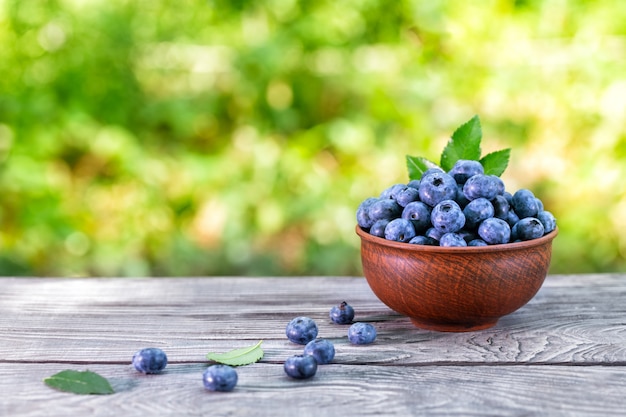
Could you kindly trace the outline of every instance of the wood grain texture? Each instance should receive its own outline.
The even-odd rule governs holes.
[[[437,366],[323,365],[312,380],[300,381],[288,379],[279,364],[257,364],[238,368],[239,384],[231,393],[212,393],[203,389],[201,377],[204,366],[200,364],[181,364],[170,366],[162,375],[145,375],[136,373],[127,365],[95,365],[88,368],[108,378],[117,392],[109,396],[79,396],[55,391],[40,382],[43,378],[65,368],[57,364],[0,364],[0,389],[3,394],[0,404],[0,415],[13,416],[142,416],[150,415],[171,416],[194,415],[244,416],[248,415],[299,416],[349,415],[507,416],[623,416],[626,408],[626,371],[623,367],[511,366]]]
[[[524,416],[529,415],[624,415],[626,399],[626,274],[549,276],[534,299],[490,329],[466,333],[441,333],[417,329],[408,319],[390,310],[376,298],[362,277],[96,279],[42,279],[0,278],[0,415],[209,415],[316,415],[360,414],[457,416],[464,415]],[[323,366],[312,381],[292,381],[283,374],[282,363],[288,356],[302,352],[302,347],[288,342],[284,333],[287,322],[299,314],[314,317],[320,328],[319,336],[334,341],[336,349],[335,363]],[[236,392],[223,394],[205,392],[200,381],[207,352],[219,352],[249,345],[262,339],[265,356],[259,364],[238,368],[240,379]],[[42,379],[64,369],[88,369],[103,373],[119,392],[113,396],[87,397],[55,392],[43,384]],[[331,306],[346,299],[356,309],[356,320],[372,322],[378,329],[378,340],[370,346],[353,346],[347,340],[347,326],[332,324],[327,315]],[[143,376],[129,366],[133,352],[147,346],[159,346],[167,352],[170,361],[165,375]]]

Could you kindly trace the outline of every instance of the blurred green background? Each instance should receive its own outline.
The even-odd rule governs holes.
[[[436,160],[454,128],[478,114],[484,127],[483,153],[506,147],[514,148],[508,171],[502,176],[509,190],[529,187],[559,219],[560,235],[555,241],[551,273],[626,270],[626,1],[494,1],[271,0],[265,1],[105,0],[0,0],[0,275],[76,276],[273,275],[356,275],[361,273],[354,214],[359,202],[396,182],[408,182],[404,155],[420,155]]]

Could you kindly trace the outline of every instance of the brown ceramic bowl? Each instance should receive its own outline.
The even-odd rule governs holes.
[[[444,247],[419,245],[390,241],[369,234],[357,225],[356,232],[361,237],[361,256],[364,274],[371,289],[380,300],[393,310],[409,317],[415,326],[429,330],[458,332],[484,329],[494,326],[501,317],[517,310],[533,298],[544,282],[550,264],[552,241],[558,233],[558,229],[538,239],[522,242],[482,247]]]

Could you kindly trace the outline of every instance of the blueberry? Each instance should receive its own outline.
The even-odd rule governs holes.
[[[356,214],[356,219],[359,226],[365,229],[369,229],[373,225],[374,221],[369,217],[369,207],[375,202],[379,199],[371,197],[361,202],[357,209]]]
[[[544,235],[544,229],[543,225],[539,219],[532,217],[527,217],[522,219],[513,226],[512,231],[514,238],[524,241],[538,238]]]
[[[372,224],[378,220],[382,219],[391,220],[396,218],[400,216],[402,209],[395,200],[391,199],[378,199],[369,206],[368,211],[368,216],[372,223]]]
[[[305,345],[316,338],[318,333],[318,327],[314,320],[308,317],[301,316],[293,319],[289,322],[286,328],[286,335],[289,340],[294,343]]]
[[[420,200],[432,207],[433,207],[443,200],[451,200],[455,199],[457,192],[457,185],[455,180],[449,175],[443,172],[436,171],[422,177],[420,184],[419,193]]]
[[[433,238],[421,235],[418,235],[411,239],[408,243],[413,244],[419,245],[436,246],[438,245],[438,242],[434,239]]]
[[[329,317],[334,323],[341,324],[351,324],[355,313],[353,307],[344,301],[337,305],[332,307],[329,313]]]
[[[463,184],[457,184],[457,194],[455,200],[459,205],[462,209],[463,208],[471,201],[464,195],[463,190]]]
[[[380,219],[375,222],[371,227],[369,231],[370,234],[375,236],[384,238],[385,236],[385,229],[390,220],[385,219]]]
[[[520,219],[513,209],[510,209],[507,216],[506,221],[509,225],[511,227],[513,227]]]
[[[286,359],[284,366],[284,371],[289,377],[297,379],[307,379],[313,377],[316,373],[318,365],[317,360],[313,356],[307,355],[295,355]]]
[[[374,326],[368,323],[361,322],[357,322],[350,326],[348,333],[348,337],[349,341],[353,344],[369,344],[375,341],[377,334],[376,330]]]
[[[537,211],[539,212],[544,211],[544,206],[542,200],[538,199],[540,198],[535,198],[535,200],[537,207]]]
[[[304,355],[309,355],[314,357],[319,365],[326,364],[330,363],[333,359],[335,355],[335,349],[333,343],[325,339],[317,339],[312,341],[311,341],[305,346],[304,351]]]
[[[133,354],[132,363],[137,371],[147,374],[151,374],[158,373],[164,369],[167,365],[167,356],[160,348],[145,348]]]
[[[415,229],[411,221],[402,218],[398,218],[390,221],[387,225],[385,229],[385,239],[390,240],[401,242],[407,242],[413,238],[416,234]]]
[[[467,160],[459,159],[448,173],[453,177],[458,184],[463,184],[471,177],[478,174],[484,174],[484,169],[481,163],[477,161],[473,160]]]
[[[504,220],[493,217],[485,220],[479,225],[478,232],[479,236],[486,242],[491,245],[508,243],[511,238],[511,229],[508,223]]]
[[[494,209],[494,217],[501,218],[499,219],[507,220],[510,209],[510,204],[507,199],[504,195],[497,195],[491,202]]]
[[[478,198],[471,201],[463,210],[466,220],[466,226],[471,229],[476,228],[482,221],[486,219],[494,216],[494,207],[490,201],[485,198]]]
[[[464,185],[463,192],[467,199],[472,200],[479,198],[486,198],[487,200],[491,200],[502,191],[501,186],[501,181],[499,177],[492,175],[477,174],[468,179]]]
[[[399,192],[396,196],[396,200],[398,204],[402,207],[406,207],[406,205],[412,202],[419,200],[419,193],[418,189],[411,187],[406,186],[404,189]]]
[[[537,215],[538,209],[536,199],[534,195],[530,190],[526,189],[520,189],[513,194],[512,203],[511,203],[516,213],[519,217],[521,219],[528,217],[533,217]]]
[[[463,237],[463,236],[457,233],[445,233],[440,240],[439,245],[443,247],[463,247],[467,246],[467,243]]]
[[[479,238],[475,239],[474,239],[468,242],[468,246],[488,246],[488,244],[483,240]]]
[[[225,392],[232,391],[236,386],[238,379],[238,375],[234,368],[228,365],[220,364],[216,364],[208,367],[203,374],[203,385],[207,390]]]
[[[452,233],[461,230],[465,224],[466,219],[459,205],[453,200],[444,200],[437,204],[433,209],[431,215],[431,222],[434,228],[435,228],[443,233]]]
[[[556,218],[551,212],[543,210],[537,214],[537,217],[544,227],[544,234],[552,232],[556,227]]]
[[[406,185],[409,187],[414,188],[418,190],[419,190],[420,180],[415,179],[417,180],[412,180]]]
[[[399,193],[407,186],[404,184],[394,184],[383,191],[380,195],[380,199],[391,199],[396,200],[398,193]]]
[[[422,174],[420,178],[420,182],[427,176],[434,173],[445,173],[445,172],[442,168],[435,166],[436,167],[429,168],[425,171]]]
[[[417,234],[424,231],[432,224],[430,218],[432,209],[424,203],[419,201],[409,203],[402,212],[401,217],[412,222],[412,223]]]
[[[435,244],[438,245],[442,235],[445,233],[433,227],[430,227],[423,235],[433,240],[438,243]]]

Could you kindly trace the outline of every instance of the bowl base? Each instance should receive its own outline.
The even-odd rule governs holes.
[[[487,329],[495,326],[498,320],[476,322],[472,323],[448,323],[436,322],[414,318],[410,318],[411,322],[417,327],[421,329],[443,332],[468,332]]]

